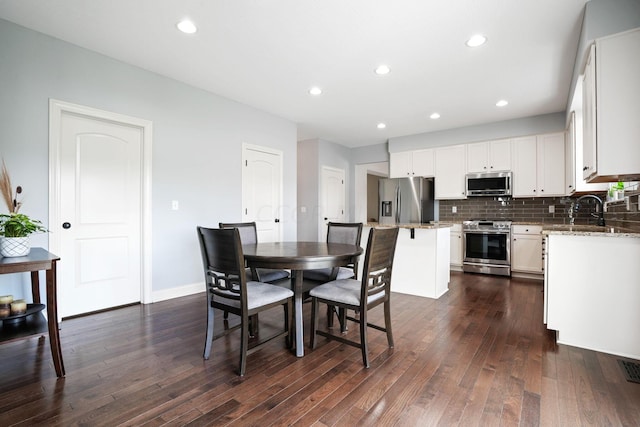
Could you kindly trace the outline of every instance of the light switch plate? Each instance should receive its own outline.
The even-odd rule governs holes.
[[[173,200],[171,203],[171,209],[174,210],[179,210],[179,202],[177,200]]]
[[[457,213],[457,206],[452,206],[452,213]]]
[[[554,205],[550,205],[548,209],[549,213],[553,214],[554,212],[555,214],[555,207]]]

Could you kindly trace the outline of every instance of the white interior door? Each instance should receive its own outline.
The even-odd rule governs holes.
[[[57,175],[55,179],[58,183],[56,213],[50,216],[59,222],[51,224],[52,232],[57,235],[55,246],[61,259],[58,272],[59,314],[61,318],[142,301],[142,238],[143,154],[144,128],[62,110],[56,128],[59,133]]]
[[[327,234],[327,222],[344,222],[345,216],[345,174],[344,170],[323,166],[321,173],[320,207],[319,211],[321,216],[319,222],[319,241],[325,241]]]
[[[243,149],[243,222],[256,221],[258,237],[258,242],[266,242],[281,241],[282,229],[281,225],[282,185],[282,152],[277,150],[244,144]]]

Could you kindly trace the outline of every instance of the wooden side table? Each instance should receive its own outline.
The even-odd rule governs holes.
[[[57,376],[62,378],[65,374],[59,336],[57,306],[57,282],[56,263],[60,258],[42,248],[32,248],[29,255],[21,257],[0,257],[0,274],[31,272],[32,295],[34,304],[40,304],[39,277],[39,271],[43,269],[46,273],[47,315],[47,321],[41,312],[30,315],[23,322],[0,327],[0,343],[10,341],[48,332],[53,362]]]

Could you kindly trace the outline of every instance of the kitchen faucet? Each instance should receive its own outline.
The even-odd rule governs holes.
[[[604,214],[604,210],[603,203],[602,199],[597,196],[593,195],[583,195],[576,200],[575,204],[576,205],[572,204],[572,209],[570,209],[570,220],[573,220],[573,216],[572,213],[578,211],[580,207],[580,202],[585,199],[594,199],[597,203],[599,207],[595,213],[591,213],[591,216],[597,218],[597,226],[605,226]]]

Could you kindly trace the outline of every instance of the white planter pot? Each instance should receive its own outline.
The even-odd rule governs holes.
[[[29,255],[30,249],[29,237],[0,237],[0,254],[4,257],[17,257]]]

